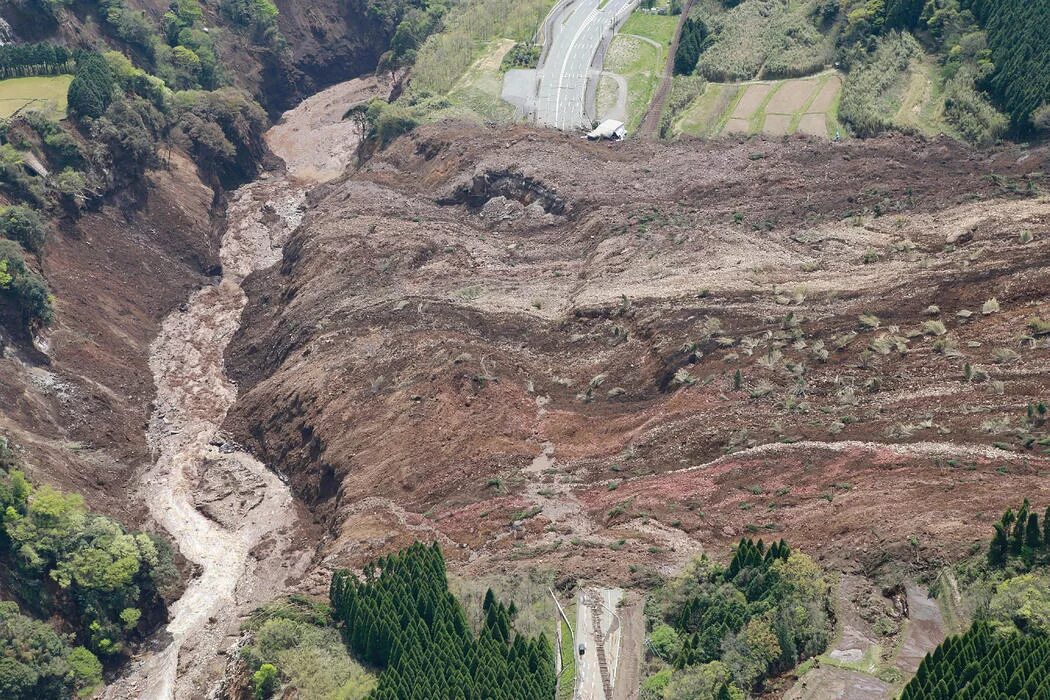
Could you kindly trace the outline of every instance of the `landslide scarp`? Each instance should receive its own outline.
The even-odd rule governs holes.
[[[314,193],[305,222],[289,243],[283,264],[246,281],[250,302],[226,362],[242,391],[227,423],[261,458],[290,476],[294,491],[325,516],[332,533],[323,550],[334,561],[357,561],[428,532],[461,546],[460,557],[479,565],[556,557],[561,569],[628,577],[627,565],[673,563],[706,542],[725,540],[759,528],[832,553],[878,540],[901,541],[919,531],[926,559],[958,545],[968,519],[1006,504],[1016,492],[1039,493],[1036,475],[1048,462],[1023,409],[1046,392],[1047,341],[1028,332],[1028,319],[1048,316],[1046,267],[1050,205],[1040,191],[1045,151],[1014,148],[978,153],[951,142],[892,137],[830,145],[803,140],[596,144],[525,128],[489,129],[447,123],[422,127],[342,180]]]

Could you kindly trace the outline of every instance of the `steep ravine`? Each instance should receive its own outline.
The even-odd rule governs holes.
[[[226,374],[223,352],[238,326],[247,300],[240,283],[252,272],[270,267],[280,259],[282,246],[302,220],[308,188],[339,174],[352,157],[356,137],[352,125],[340,121],[348,103],[373,83],[353,80],[315,95],[290,112],[267,135],[273,149],[288,164],[285,173],[271,173],[239,189],[230,198],[221,249],[222,275],[216,284],[196,291],[182,308],[168,316],[150,350],[150,366],[158,392],[147,435],[155,458],[140,480],[141,496],[154,520],[172,536],[181,551],[200,571],[171,610],[170,622],[150,652],[134,662],[125,676],[106,690],[109,698],[201,698],[211,694],[241,616],[279,593],[307,571],[313,551],[297,538],[297,507],[287,485],[264,464],[220,436],[220,427],[238,392]]]

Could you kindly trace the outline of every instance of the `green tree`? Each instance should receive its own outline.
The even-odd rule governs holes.
[[[989,564],[994,567],[1002,567],[1006,564],[1009,545],[1008,538],[1004,527],[1002,523],[994,523],[994,534],[989,546],[988,555]]]
[[[45,219],[36,211],[28,207],[17,205],[13,205],[0,208],[0,234],[11,240],[18,241],[25,249],[37,254],[42,253],[47,236],[47,225]]]
[[[98,118],[106,111],[112,100],[116,83],[110,67],[101,55],[94,53],[84,53],[78,58],[76,72],[69,88],[67,98],[70,111],[82,118]]]
[[[746,696],[733,682],[733,678],[727,666],[718,660],[676,672],[667,683],[663,696],[664,700],[717,700],[723,688],[732,700],[742,700]]]

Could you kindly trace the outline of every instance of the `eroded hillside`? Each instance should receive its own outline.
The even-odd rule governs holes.
[[[286,247],[283,263],[246,281],[250,302],[226,363],[241,392],[226,425],[266,462],[290,476],[294,491],[327,518],[332,533],[321,548],[329,563],[355,563],[431,532],[468,571],[546,563],[562,572],[625,581],[648,565],[669,570],[703,545],[724,543],[749,532],[781,536],[811,550],[876,566],[887,553],[922,566],[968,545],[976,521],[990,520],[1021,492],[1046,500],[1046,428],[1025,407],[1046,397],[1048,360],[1046,263],[1050,241],[1050,201],[1040,193],[1046,153],[1014,147],[978,154],[951,142],[891,137],[831,145],[803,140],[598,144],[524,128],[498,130],[443,124],[420,128],[350,175],[313,193],[306,219]]]

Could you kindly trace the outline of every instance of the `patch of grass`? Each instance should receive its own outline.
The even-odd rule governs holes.
[[[552,5],[552,0],[467,0],[463,3],[455,5],[444,17],[442,31],[427,38],[419,50],[413,71],[412,93],[418,95],[442,95],[448,93],[484,51],[488,42],[500,38],[510,39],[513,43],[530,39]],[[498,65],[506,51],[500,54]]]
[[[67,114],[67,92],[73,76],[69,75],[48,76],[15,78],[0,81],[0,118],[8,118],[25,108],[30,107],[34,110],[42,112],[55,119],[64,119]]]
[[[666,47],[670,47],[678,21],[678,17],[671,15],[658,15],[640,12],[633,12],[619,31],[624,34],[630,34],[647,38]]]
[[[605,70],[620,74],[626,78],[628,88],[625,123],[629,134],[637,129],[661,78],[667,52],[666,46],[657,47],[642,39],[622,33],[613,38],[606,56]]]
[[[557,700],[572,700],[575,688],[575,652],[573,640],[569,626],[562,619],[561,624],[561,646],[560,650],[562,669],[558,679]]]

